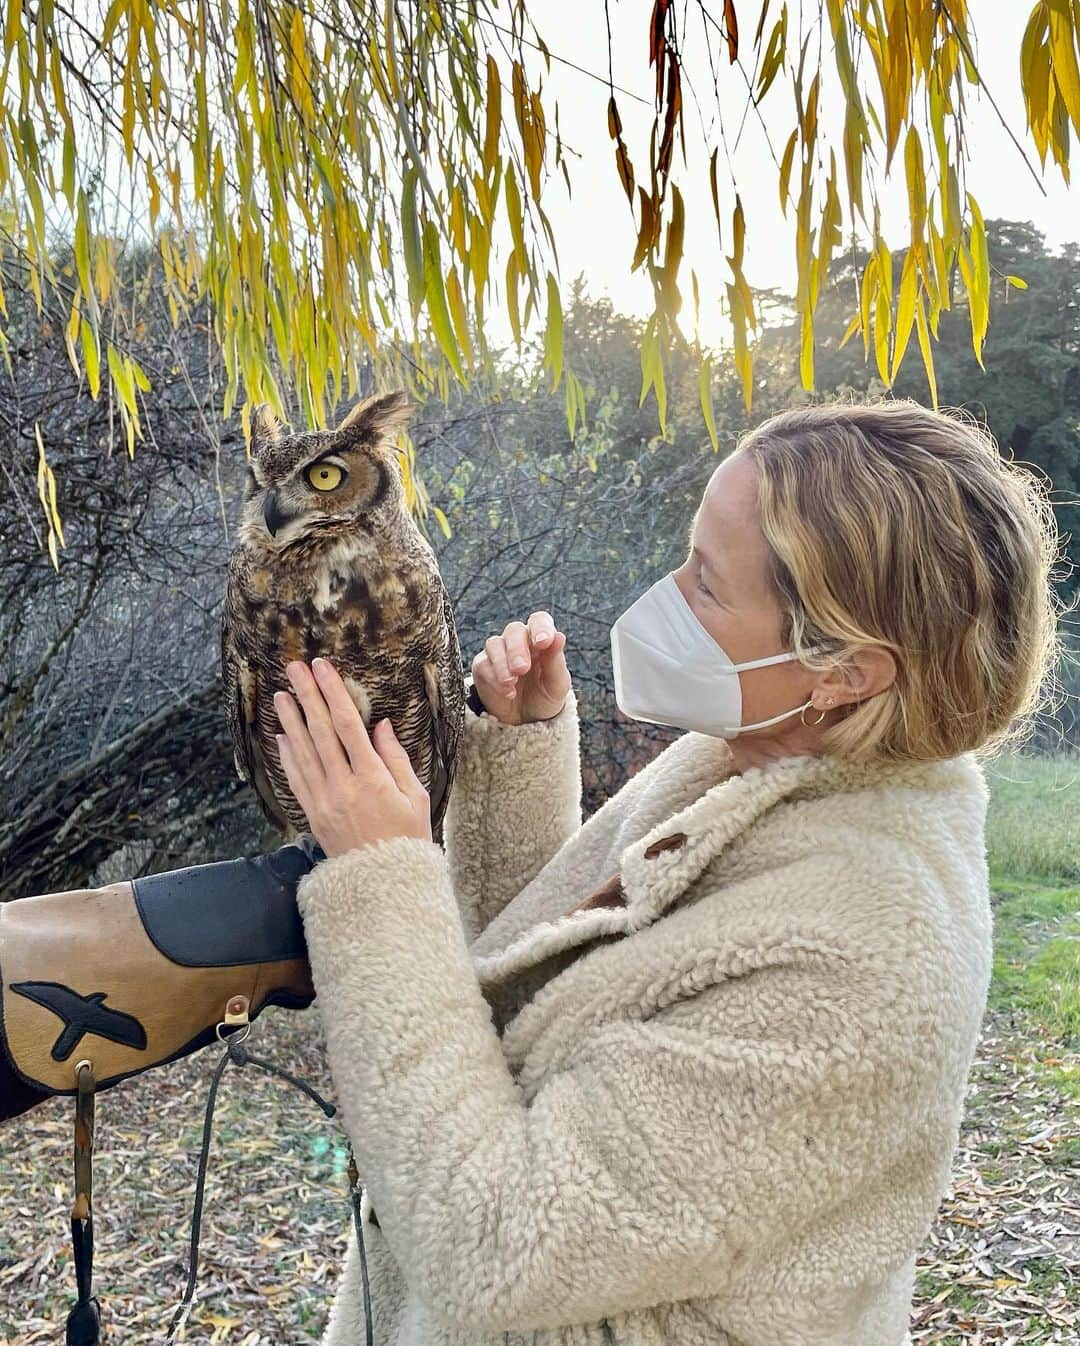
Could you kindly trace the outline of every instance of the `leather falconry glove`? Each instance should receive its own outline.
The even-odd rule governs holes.
[[[0,903],[0,1121],[19,1116],[49,1096],[77,1094],[77,1065],[88,1059],[99,1092],[129,1077],[187,1055],[214,1041],[219,1023],[255,1018],[267,1004],[303,1009],[313,1002],[314,992],[296,897],[296,884],[325,854],[309,834],[265,855],[198,865],[92,889],[76,889]]]

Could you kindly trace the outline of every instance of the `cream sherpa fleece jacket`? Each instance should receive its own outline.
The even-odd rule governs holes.
[[[673,742],[582,825],[577,712],[573,694],[555,720],[516,728],[470,712],[442,848],[400,837],[322,861],[301,881],[298,893],[341,1113],[365,1184],[364,1228],[377,1346],[902,1346],[907,1336],[915,1260],[946,1188],[990,974],[992,929],[984,846],[986,779],[971,754],[932,764],[858,766],[801,755],[735,774],[726,742],[691,732]],[[365,1324],[358,1252],[352,1236],[324,1346],[363,1346]],[[611,877],[622,903],[566,913]]]

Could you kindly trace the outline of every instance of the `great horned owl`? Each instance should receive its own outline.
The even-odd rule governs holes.
[[[409,419],[410,403],[402,391],[357,402],[335,431],[290,435],[266,408],[256,410],[241,525],[230,561],[221,629],[222,674],[237,771],[255,790],[266,817],[290,839],[311,829],[281,767],[274,735],[282,729],[273,704],[274,692],[291,688],[284,668],[292,659],[328,658],[341,674],[368,729],[386,715],[430,796],[433,839],[440,842],[464,716],[463,665],[451,606],[433,552],[407,510],[400,464],[389,437]]]

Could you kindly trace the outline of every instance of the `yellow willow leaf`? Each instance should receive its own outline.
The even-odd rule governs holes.
[[[940,76],[936,76],[930,80],[929,91],[929,109],[931,129],[939,164],[948,162],[948,152],[945,125],[945,94]]]
[[[814,76],[809,89],[804,119],[803,136],[804,144],[807,149],[807,157],[812,157],[817,135],[817,112],[820,84],[820,70]]]
[[[147,182],[149,193],[149,206],[151,227],[155,228],[160,215],[161,205],[161,195],[157,180],[147,160]]]
[[[68,321],[65,328],[65,345],[69,360],[76,377],[80,379],[82,372],[78,359],[76,344],[78,337],[81,318],[80,300],[81,294],[77,287],[73,300]]]
[[[416,168],[411,165],[405,170],[403,178],[401,213],[402,244],[408,282],[408,295],[413,318],[415,319],[425,295],[426,285],[416,201],[416,192],[419,174]]]
[[[665,271],[670,271],[673,275],[677,271],[682,258],[685,222],[685,213],[682,195],[677,185],[672,182],[672,214],[668,229],[663,267]]]
[[[638,190],[641,210],[641,223],[634,255],[631,264],[631,271],[636,270],[657,241],[659,222],[652,197],[646,193],[643,187],[639,186]]]
[[[679,311],[682,303],[677,284],[677,277],[683,250],[684,226],[684,208],[682,196],[676,184],[672,183],[672,215],[668,229],[663,263],[661,269],[663,301],[673,314]]]
[[[126,445],[129,459],[134,459],[135,452],[136,425],[132,415],[124,404],[120,405],[121,419],[125,435]]]
[[[506,295],[508,316],[516,345],[520,348],[522,339],[518,293],[518,281],[519,277],[516,252],[511,252],[506,266]]]
[[[752,362],[747,339],[747,315],[745,307],[744,297],[738,286],[727,284],[727,291],[734,336],[734,349],[733,360],[741,381],[745,409],[749,414],[752,404]]]
[[[826,199],[822,214],[818,246],[818,283],[824,285],[834,250],[842,243],[842,211],[836,187],[837,175],[836,171],[835,152],[830,150],[830,172],[827,180]]]
[[[571,369],[567,369],[565,382],[566,384],[565,399],[569,438],[573,441],[578,416],[580,415],[583,428],[585,427],[586,406],[584,389]]]
[[[443,510],[438,505],[433,505],[432,510],[443,534],[448,540],[452,535],[450,526]]]
[[[523,132],[523,142],[527,171],[534,200],[538,199],[542,189],[540,177],[544,155],[544,142],[534,118],[530,116],[526,121]]]
[[[790,193],[789,189],[794,153],[798,137],[798,129],[791,132],[782,158],[779,181],[780,202],[782,210],[786,217],[786,209]]]
[[[1007,274],[1005,278],[1009,285],[1021,290],[1026,290],[1028,287],[1028,283],[1020,277],[1012,274]]]
[[[129,59],[122,90],[122,110],[121,123],[122,137],[127,165],[130,169],[134,156],[134,133],[136,118],[134,83],[135,76]]]
[[[938,406],[937,389],[932,350],[922,295],[920,292],[917,300],[916,313],[916,323],[920,348],[927,377],[933,407],[936,411]]]
[[[558,285],[554,274],[547,272],[547,296],[548,300],[547,321],[544,333],[544,364],[551,368],[553,376],[552,391],[557,389],[562,375],[564,334],[563,329],[563,316]]]
[[[786,54],[787,22],[788,11],[786,3],[782,8],[781,17],[773,27],[763,58],[756,91],[754,95],[754,102],[759,104],[768,91],[782,67]],[[764,9],[761,17],[764,18]]]
[[[501,156],[497,161],[495,174],[490,191],[488,185],[480,175],[474,172],[472,178],[476,200],[480,208],[480,216],[485,225],[490,226],[494,218],[495,208],[502,181],[501,170],[502,161]]]
[[[717,452],[719,448],[718,438],[715,421],[712,392],[712,368],[711,363],[707,358],[702,360],[699,376],[699,396],[704,420],[713,451]]]
[[[452,242],[462,264],[466,264],[468,260],[468,246],[466,236],[466,228],[465,207],[460,185],[455,183],[451,189],[450,198],[450,225]]]
[[[931,256],[933,260],[934,277],[932,314],[935,309],[948,308],[950,303],[948,277],[949,269],[942,238],[931,220],[930,228]],[[937,327],[932,318],[932,327]]]
[[[112,343],[108,341],[106,350],[108,367],[122,406],[130,411],[134,411],[135,401],[134,382],[123,358]]]
[[[845,171],[852,219],[856,210],[865,222],[863,191],[863,172],[865,148],[869,142],[869,137],[866,119],[860,104],[849,102],[845,115],[845,123],[843,136]]]
[[[479,216],[474,216],[470,233],[469,268],[472,274],[478,322],[484,301],[484,297],[488,282],[491,245],[491,234]]]
[[[800,363],[800,376],[803,388],[809,391],[814,389],[815,370],[814,361],[814,340],[813,317],[812,312],[808,309],[802,313],[801,326]]]
[[[959,186],[959,178],[954,165],[950,163],[946,166],[945,179],[945,190],[942,201],[943,240],[948,251],[955,247],[961,236],[963,222]]]
[[[846,328],[837,349],[842,349],[850,339],[860,328],[861,322],[861,316],[857,311]]]
[[[1048,118],[1051,71],[1051,64],[1048,37],[1048,16],[1045,4],[1037,4],[1032,11],[1021,45],[1021,80],[1027,120],[1041,160],[1045,162],[1049,128]]]
[[[718,233],[718,241],[722,242],[722,231],[718,196],[717,175],[717,166],[718,146],[713,150],[710,160],[709,173],[710,191]],[[639,188],[642,198],[647,197],[643,189]],[[644,199],[643,201],[643,229],[644,227]]]
[[[926,183],[921,142],[917,130],[912,126],[908,132],[905,144],[905,164],[912,240],[918,239],[922,237],[926,213]]]
[[[73,127],[69,124],[64,128],[63,148],[62,190],[70,208],[74,210],[75,202],[76,174],[76,158],[75,135]]]
[[[655,381],[657,368],[660,364],[660,356],[655,333],[655,316],[649,319],[643,332],[639,353],[642,378],[642,383],[639,395],[639,409],[643,403]]]
[[[22,35],[23,27],[23,15],[21,3],[7,3],[4,36],[4,45],[5,57],[9,56]]]
[[[144,371],[138,363],[133,357],[128,357],[128,363],[136,386],[145,392],[149,392],[151,388],[150,382]]]
[[[76,214],[74,246],[74,255],[79,285],[88,296],[93,293],[93,287],[91,269],[91,257],[90,234],[85,193],[79,192]]]
[[[395,43],[394,37],[396,20],[396,6],[393,0],[385,0],[383,29],[386,36],[382,46],[382,53],[385,59],[387,77],[394,99],[400,102],[402,98],[402,91],[397,69],[394,59]]]
[[[517,126],[523,145],[525,140],[525,129],[527,121],[527,113],[526,109],[527,93],[524,70],[520,62],[512,60],[511,74],[512,94]]]
[[[915,314],[918,280],[914,251],[909,249],[905,260],[900,283],[891,372],[891,379],[895,381],[907,347]]]
[[[628,200],[632,205],[633,199],[633,191],[635,180],[634,169],[624,142],[620,141],[617,146],[616,153],[617,169],[621,183]]]
[[[737,194],[735,207],[733,213],[733,265],[740,270],[742,266],[745,235],[745,218],[740,196]]]
[[[84,317],[80,324],[80,338],[83,357],[83,362],[86,373],[89,390],[92,398],[96,400],[99,394],[100,384],[100,367],[99,350],[95,333],[89,322]]]
[[[508,162],[505,175],[505,190],[506,208],[515,252],[521,273],[527,273],[528,263],[524,240],[524,226],[521,201],[512,164]]]
[[[1076,130],[1080,135],[1080,69],[1077,59],[1073,21],[1068,0],[1049,0],[1047,6],[1049,25],[1049,44],[1055,79],[1061,99]]]
[[[35,303],[37,312],[40,316],[43,311],[43,298],[41,286],[41,279],[37,266],[32,266],[28,272],[27,278]]]
[[[290,88],[294,102],[302,111],[306,122],[310,123],[314,117],[314,107],[311,84],[311,71],[301,6],[296,6],[293,10],[290,27],[289,40],[291,62],[289,68],[289,76]]]
[[[980,367],[984,368],[981,352],[988,324],[989,310],[990,276],[986,233],[982,214],[974,197],[968,192],[968,201],[971,208],[973,220],[970,233],[972,265],[972,280],[969,286],[969,301],[972,330],[973,349]]]
[[[47,462],[39,424],[35,423],[35,437],[39,452],[37,481],[38,493],[46,519],[48,530],[48,544],[49,552],[54,568],[58,568],[57,541],[61,546],[65,545],[61,522],[56,503],[56,487],[55,476],[52,469]]]
[[[876,362],[881,380],[887,386],[891,386],[888,362],[889,341],[891,322],[891,306],[883,285],[879,284],[874,307],[874,345]]]
[[[883,238],[877,233],[876,246],[876,251],[878,258],[880,283],[888,304],[891,308],[893,290],[892,275],[893,270],[891,253]]]
[[[1068,184],[1070,180],[1069,166],[1070,136],[1070,125],[1065,105],[1055,83],[1051,111],[1050,147],[1055,161],[1060,168],[1064,181]]]
[[[474,359],[464,298],[456,267],[452,267],[447,275],[446,286],[447,300],[459,348],[464,354],[466,361],[471,365]]]
[[[537,294],[533,278],[530,274],[527,278],[529,285],[523,317],[523,325],[527,326],[536,308],[537,302]]]
[[[860,325],[864,341],[864,362],[869,357],[871,326],[871,307],[876,297],[879,284],[878,271],[878,260],[876,254],[871,256],[864,269],[860,289]]]
[[[100,302],[107,303],[111,292],[111,283],[115,268],[114,248],[110,240],[99,237],[94,240],[93,252],[94,272],[94,287]]]

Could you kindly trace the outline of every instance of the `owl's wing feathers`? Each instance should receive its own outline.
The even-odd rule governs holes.
[[[457,754],[463,727],[465,696],[462,661],[451,602],[440,577],[436,571],[435,580],[442,594],[442,618],[446,639],[436,664],[425,666],[428,699],[431,709],[431,731],[433,743],[432,781],[429,788],[433,835],[441,840],[441,827],[455,773]]]
[[[231,566],[221,624],[221,662],[225,707],[233,744],[234,760],[238,775],[252,787],[269,822],[283,831],[288,827],[288,820],[282,810],[270,780],[267,764],[260,739],[259,688],[258,666],[253,652],[246,649],[244,643],[245,625],[237,619],[236,585],[242,582],[238,567]]]

